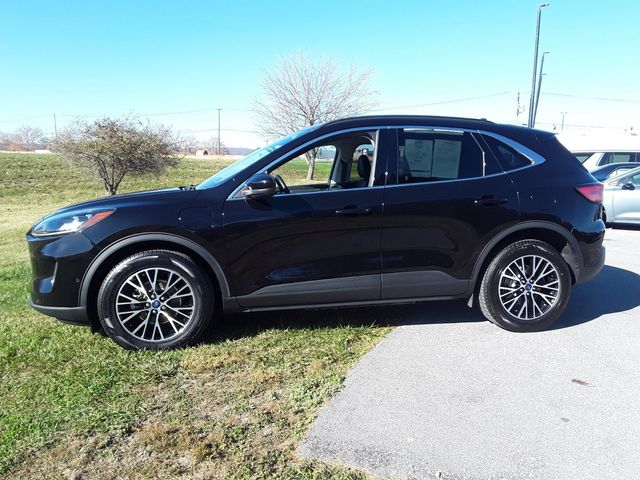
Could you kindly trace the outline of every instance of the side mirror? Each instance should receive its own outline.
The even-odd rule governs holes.
[[[623,184],[622,184],[621,188],[624,190],[635,190],[635,185],[631,182],[627,182]]]
[[[243,196],[246,198],[257,199],[271,197],[277,192],[277,188],[275,180],[271,175],[264,173],[258,173],[250,178],[247,182],[245,187],[242,191]]]

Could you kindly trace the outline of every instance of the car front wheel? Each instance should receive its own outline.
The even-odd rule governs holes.
[[[553,324],[563,312],[570,296],[571,278],[568,266],[560,254],[547,243],[537,240],[524,240],[513,243],[501,251],[491,262],[486,270],[481,283],[478,297],[481,310],[485,317],[497,325],[511,331],[523,332],[542,330]]]
[[[106,276],[99,291],[97,301],[98,316],[104,330],[112,339],[125,348],[161,350],[192,344],[201,338],[213,315],[214,299],[213,287],[207,274],[186,255],[166,250],[150,250],[135,254],[119,262]]]

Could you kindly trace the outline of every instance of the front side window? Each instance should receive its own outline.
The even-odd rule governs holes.
[[[292,156],[270,169],[267,173],[281,178],[289,191],[278,192],[282,194],[323,191],[339,189],[361,188],[371,186],[373,182],[375,161],[375,146],[377,138],[377,132],[373,131],[337,135]],[[310,164],[315,164],[314,168],[310,170]]]
[[[417,183],[480,177],[486,174],[485,156],[471,133],[459,131],[424,129],[403,129],[398,131],[398,183]]]
[[[636,187],[640,187],[640,173],[636,173],[636,174],[627,176],[622,178],[619,183],[619,185],[622,185],[630,183],[634,185]]]
[[[361,173],[363,168],[367,169],[367,167],[373,164],[374,156],[374,147],[372,143],[367,143],[359,146],[355,149],[351,163],[351,168],[349,174],[349,181],[361,181],[362,179]]]

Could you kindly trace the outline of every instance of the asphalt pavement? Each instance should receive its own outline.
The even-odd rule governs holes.
[[[483,316],[459,302],[433,302],[407,307],[386,308],[390,315],[403,316],[403,323],[362,359],[347,377],[343,388],[321,412],[300,447],[300,456],[358,468],[383,478],[404,479],[543,479],[548,480],[635,479],[640,477],[640,231],[608,230],[606,235],[607,261],[602,273],[589,283],[574,287],[568,307],[555,329],[538,333],[520,334],[507,332],[483,320]]]

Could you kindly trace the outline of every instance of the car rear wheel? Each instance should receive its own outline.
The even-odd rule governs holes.
[[[486,270],[482,280],[478,296],[481,310],[485,317],[497,325],[510,331],[523,332],[542,330],[553,324],[563,312],[570,296],[571,278],[568,266],[559,253],[547,243],[537,240],[522,240],[506,247],[493,259]]]
[[[105,278],[99,291],[97,301],[98,316],[105,332],[120,345],[132,349],[149,349],[158,350],[178,347],[198,342],[212,318],[214,306],[213,288],[208,275],[187,256],[181,253],[164,250],[151,250],[135,254],[118,263]]]

